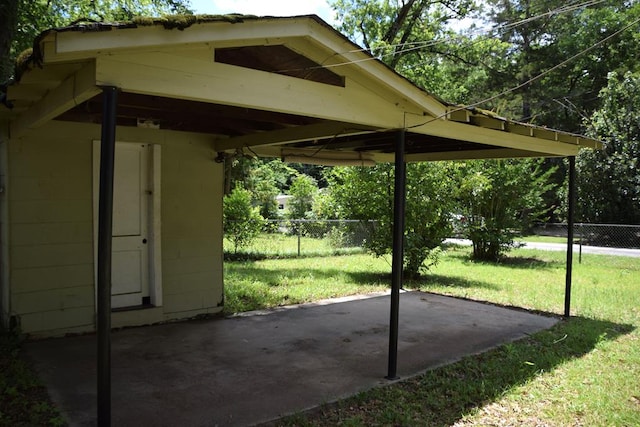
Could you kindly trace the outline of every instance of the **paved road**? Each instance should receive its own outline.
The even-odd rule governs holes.
[[[640,249],[613,248],[607,247],[588,246],[582,245],[582,254],[596,254],[620,256],[635,257],[640,258]],[[528,242],[524,242],[524,248],[554,251],[566,251],[566,244],[556,243]],[[447,243],[453,243],[463,245],[471,245],[471,241],[467,239],[455,239],[451,238],[444,241]],[[576,244],[573,245],[574,254],[578,254],[580,250],[580,246]]]

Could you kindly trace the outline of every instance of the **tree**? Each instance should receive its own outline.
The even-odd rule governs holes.
[[[276,160],[255,160],[253,168],[244,177],[244,185],[252,194],[252,198],[254,205],[259,206],[260,214],[265,218],[270,219],[274,219],[278,218],[278,208],[276,196],[287,188],[291,176],[295,174],[294,170],[277,158]]]
[[[473,241],[473,259],[497,261],[504,252],[514,246],[514,237],[527,228],[532,222],[541,218],[549,210],[545,209],[542,196],[553,189],[554,185],[548,182],[553,170],[542,171],[540,160],[528,159],[530,160],[492,160],[472,161],[456,164],[459,186],[456,195],[463,236]]]
[[[406,77],[427,90],[446,97],[449,101],[464,102],[472,93],[478,79],[482,80],[486,77],[483,72],[475,67],[477,63],[491,57],[487,52],[488,47],[494,45],[495,41],[489,40],[476,44],[469,38],[458,34],[447,24],[453,19],[461,19],[471,15],[475,1],[471,0],[409,0],[401,1],[379,0],[336,0],[331,3],[341,23],[340,30],[354,41],[363,45],[369,52]],[[459,72],[454,75],[445,70],[452,64],[457,64],[453,67]]]
[[[305,174],[299,174],[293,181],[289,189],[289,194],[294,197],[290,200],[289,217],[292,219],[305,219],[312,211],[313,203],[318,190],[318,189],[315,179]]]
[[[85,20],[106,21],[127,21],[138,15],[159,16],[170,14],[191,14],[189,7],[189,0],[115,0],[111,1],[103,0],[0,0],[0,67],[0,82],[6,81],[13,72],[13,60],[24,50],[31,47],[36,36],[45,29],[63,26],[80,19]]]
[[[487,104],[485,108],[502,109],[499,113],[512,117],[518,117],[522,120],[572,132],[584,132],[583,118],[591,115],[599,105],[597,94],[606,85],[607,75],[611,71],[632,69],[638,65],[636,59],[640,53],[640,40],[636,26],[620,32],[640,17],[640,1],[605,0],[588,4],[569,4],[563,0],[487,0],[489,6],[484,15],[494,26],[495,33],[510,46],[508,52],[508,68],[490,80],[496,90],[517,88],[493,102]],[[559,68],[553,68],[570,58],[569,62]],[[615,34],[605,43],[599,42]]]
[[[440,244],[451,232],[449,217],[452,206],[449,195],[453,186],[446,165],[433,163],[407,164],[407,197],[406,202],[404,271],[407,277],[416,277],[436,262]],[[392,248],[393,198],[394,168],[391,164],[379,164],[373,167],[349,167],[335,168],[330,178],[332,192],[340,217],[360,220],[368,230],[368,238],[365,243],[365,247],[376,256],[390,255]]]
[[[12,45],[12,40],[17,29],[18,13],[18,0],[0,0],[0,84],[4,82],[11,77],[14,69],[11,59]]]
[[[600,96],[603,105],[591,117],[591,136],[602,139],[604,146],[602,151],[582,150],[576,159],[577,181],[577,215],[582,221],[600,223],[640,224],[640,72],[628,72],[623,74],[611,73],[607,87],[601,91]]]
[[[225,196],[223,202],[223,225],[225,237],[233,243],[236,254],[238,249],[251,243],[260,233],[264,225],[264,219],[259,213],[258,207],[252,207],[251,193],[238,185],[230,194]]]

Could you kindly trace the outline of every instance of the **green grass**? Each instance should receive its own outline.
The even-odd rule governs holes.
[[[20,337],[16,333],[0,330],[0,426],[61,426],[65,424],[57,409],[50,400],[47,391],[31,366],[20,353]]]
[[[300,259],[289,259],[237,262],[225,264],[225,312],[232,313],[285,305],[303,303],[327,298],[383,291],[388,289],[389,277],[389,266],[383,261],[364,254],[346,256],[317,257]]]
[[[306,414],[302,414],[280,421],[281,425],[331,426],[408,425],[557,425],[623,426],[640,425],[640,331],[640,260],[636,258],[595,256],[574,268],[572,318],[548,330],[481,355],[466,358],[459,362],[391,386],[372,390]],[[565,276],[563,253],[518,249],[500,264],[478,263],[469,260],[469,248],[449,248],[439,265],[421,280],[405,283],[405,287],[551,313],[562,314]],[[231,311],[258,308],[383,289],[389,285],[389,260],[374,259],[366,255],[296,260],[272,260],[253,263],[229,263],[226,268],[228,289],[226,307]]]
[[[233,245],[229,240],[224,239],[224,250],[228,259],[254,259],[277,258],[292,258],[298,256],[298,236],[279,233],[266,234],[266,233],[258,236],[250,245],[238,249],[238,253],[235,253]],[[305,257],[314,256],[338,255],[360,253],[365,251],[360,247],[337,247],[333,245],[330,239],[325,238],[321,239],[304,236],[300,236],[300,255]]]
[[[567,244],[567,238],[565,237],[552,236],[534,235],[528,235],[526,236],[519,237],[514,240],[518,241],[531,242],[552,243],[556,243]]]

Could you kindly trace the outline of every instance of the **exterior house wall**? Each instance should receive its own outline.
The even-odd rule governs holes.
[[[83,124],[53,121],[8,144],[8,158],[11,186],[9,198],[10,240],[10,314],[19,320],[22,331],[36,335],[52,335],[95,330],[93,171],[92,153],[93,141],[100,139],[101,129],[99,125]],[[161,180],[162,194],[162,280],[163,302],[161,307],[112,313],[113,326],[145,324],[221,311],[222,307],[222,214],[223,166],[215,162],[210,136],[150,129],[118,128],[116,136],[117,141],[160,144],[162,148]]]

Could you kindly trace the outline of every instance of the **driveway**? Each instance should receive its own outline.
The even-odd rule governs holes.
[[[609,247],[603,247],[583,245],[581,249],[580,244],[573,244],[573,253],[577,256],[582,249],[583,254],[595,254],[632,257],[640,257],[640,249],[617,248]],[[529,242],[518,242],[523,244],[522,248],[534,249],[552,251],[567,251],[567,245],[562,243]],[[445,243],[449,243],[468,246],[472,244],[472,241],[467,239],[450,238],[445,239]]]
[[[233,317],[202,320],[126,329],[112,333],[112,422],[118,426],[237,426],[261,423],[339,399],[373,387],[386,385],[389,311],[389,295],[295,306]],[[519,338],[554,325],[557,319],[465,300],[419,292],[401,293],[398,374],[405,378]],[[27,343],[25,348],[71,426],[95,424],[96,404],[95,366],[96,338],[93,334]]]

